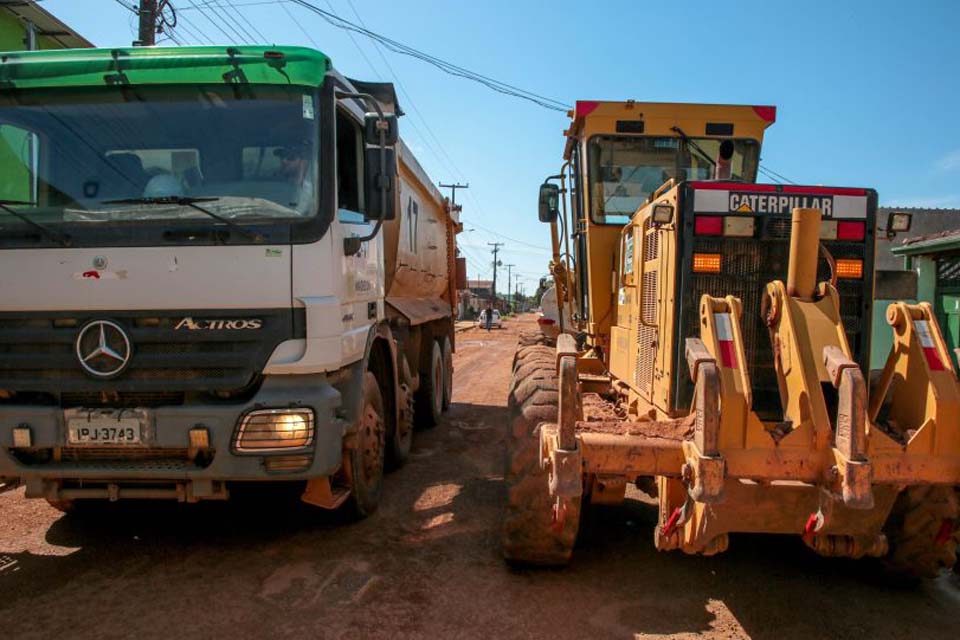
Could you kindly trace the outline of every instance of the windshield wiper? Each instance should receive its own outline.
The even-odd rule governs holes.
[[[170,205],[187,206],[208,216],[213,219],[226,225],[240,235],[257,242],[261,242],[265,239],[261,234],[248,230],[227,218],[197,204],[203,202],[213,202],[221,199],[217,197],[202,197],[168,196],[166,197],[147,197],[131,198],[102,201],[106,204],[125,204],[134,205],[138,204],[151,205]]]
[[[700,157],[708,162],[711,166],[716,167],[716,163],[697,143],[687,136],[683,130],[676,126],[672,126],[671,130],[679,135],[684,142],[690,147],[695,150]]]
[[[39,231],[45,236],[53,240],[65,248],[71,246],[71,239],[69,235],[52,229],[33,220],[29,217],[13,209],[10,205],[37,206],[37,203],[31,202],[12,200],[0,200],[0,209],[8,214],[33,227]]]

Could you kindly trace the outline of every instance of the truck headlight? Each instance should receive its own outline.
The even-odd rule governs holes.
[[[261,453],[305,448],[313,443],[315,418],[313,409],[267,409],[251,411],[241,418],[235,442],[235,450],[240,453]]]

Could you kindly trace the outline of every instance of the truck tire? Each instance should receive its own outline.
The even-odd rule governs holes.
[[[392,471],[401,468],[408,460],[412,447],[414,424],[414,395],[405,383],[398,387],[396,400],[398,404],[397,423],[388,436],[387,443],[387,470]]]
[[[421,428],[431,428],[437,425],[441,419],[443,408],[443,378],[444,374],[443,359],[440,344],[434,340],[432,345],[428,368],[420,373],[420,386],[416,395],[416,406],[415,413],[417,426]]]
[[[365,518],[376,510],[380,500],[385,466],[386,437],[385,404],[379,382],[372,371],[365,371],[363,381],[363,405],[358,425],[356,446],[348,451],[346,471],[351,492],[348,503],[353,514],[358,518]]]
[[[448,410],[452,401],[453,381],[453,360],[452,345],[449,336],[444,336],[442,343],[443,381],[443,398],[442,409],[444,412]]]
[[[960,504],[954,487],[921,485],[906,488],[898,497],[885,528],[890,546],[890,552],[885,560],[888,571],[893,577],[909,581],[936,577],[942,568],[951,569],[957,564],[958,533],[956,527]]]
[[[553,500],[549,494],[547,474],[539,466],[539,424],[557,421],[559,397],[555,350],[540,343],[520,347],[514,358],[514,371],[508,403],[509,417],[507,440],[507,468],[505,474],[508,493],[501,542],[504,558],[510,563],[545,566],[561,566],[569,562],[578,532],[581,506],[579,498],[568,504],[564,520],[558,524],[553,521]]]

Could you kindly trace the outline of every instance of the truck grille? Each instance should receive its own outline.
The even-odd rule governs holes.
[[[723,254],[722,274],[691,274],[690,296],[685,296],[681,309],[681,336],[700,336],[698,305],[703,293],[718,297],[733,295],[741,299],[743,311],[742,330],[746,360],[753,387],[754,410],[763,418],[783,416],[768,329],[760,316],[761,296],[767,283],[774,279],[786,280],[789,256],[789,240],[771,239],[742,239],[695,237],[693,251]],[[841,300],[841,316],[855,359],[863,366],[868,364],[869,322],[864,323],[864,293],[870,289],[860,280],[838,280],[838,290]],[[826,246],[835,258],[860,258],[867,264],[866,247],[862,243],[826,242]],[[691,384],[686,365],[679,366],[680,395],[678,406],[689,406]],[[829,280],[829,265],[821,258],[817,281]],[[782,224],[767,224],[767,230],[781,228]],[[864,275],[872,279],[872,269]],[[788,239],[790,219],[786,223]]]
[[[227,391],[241,389],[253,382],[278,344],[284,340],[303,336],[303,310],[299,309],[299,323],[292,309],[162,312],[115,312],[39,314],[0,313],[0,389],[60,395],[61,403],[85,405],[145,406],[182,403],[182,391]],[[84,371],[77,358],[75,342],[82,326],[97,318],[111,320],[123,328],[131,342],[131,357],[129,367],[114,379],[98,380]],[[174,328],[186,317],[195,319],[261,319],[261,329],[219,330]]]

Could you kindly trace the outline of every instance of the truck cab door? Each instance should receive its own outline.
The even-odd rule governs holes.
[[[383,233],[362,244],[359,251],[351,255],[342,254],[340,264],[343,287],[341,301],[341,317],[344,329],[343,353],[348,360],[357,355],[362,357],[369,328],[383,315],[382,305],[384,280],[382,262]],[[337,129],[336,159],[337,167],[337,223],[344,237],[364,236],[371,232],[374,224],[365,216],[364,187],[364,146],[362,124],[345,107],[339,106],[336,121]]]

